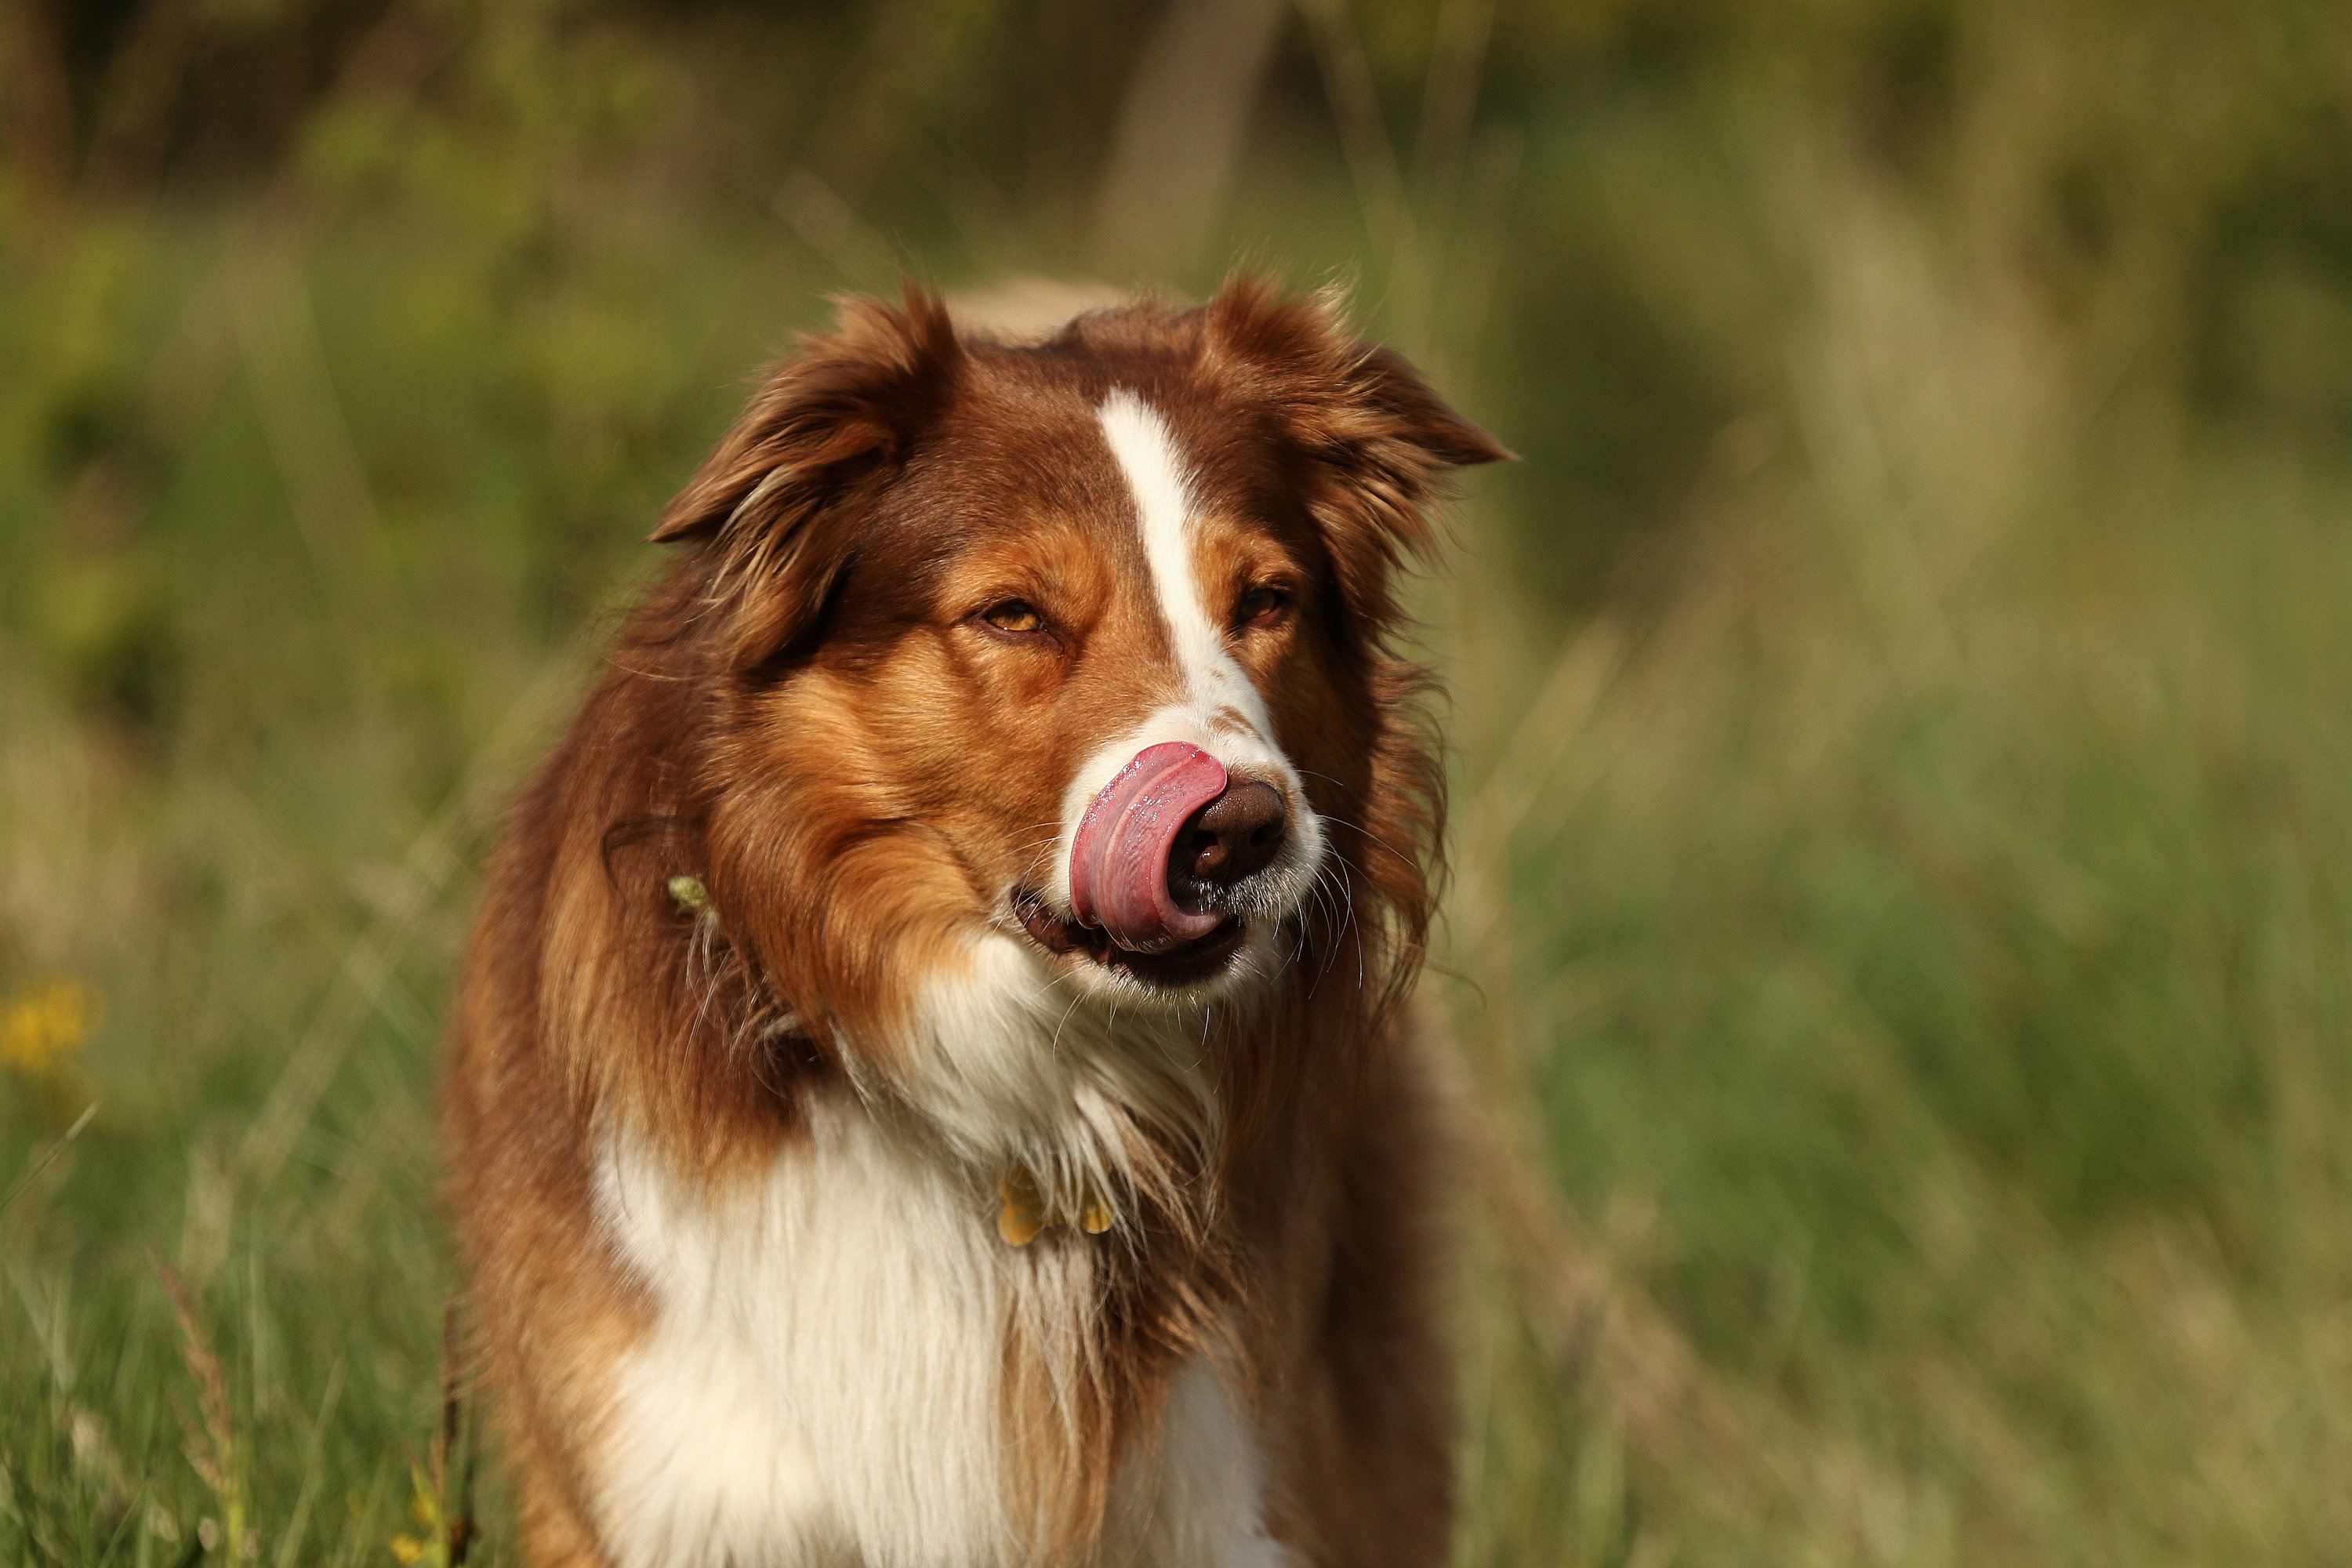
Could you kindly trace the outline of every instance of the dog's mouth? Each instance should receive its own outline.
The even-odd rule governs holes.
[[[1218,975],[1229,965],[1246,935],[1244,921],[1230,915],[1206,935],[1159,952],[1142,952],[1119,947],[1102,929],[1056,915],[1035,891],[1021,890],[1013,899],[1013,910],[1024,931],[1045,951],[1116,972],[1154,987],[1178,989],[1202,983]]]

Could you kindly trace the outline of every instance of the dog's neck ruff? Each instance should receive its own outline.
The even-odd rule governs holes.
[[[1003,1161],[995,1187],[995,1230],[1006,1246],[1027,1246],[1044,1230],[1065,1226],[1090,1237],[1105,1235],[1120,1215],[1109,1194],[1133,1185],[1139,1174],[1123,1156],[1137,1117],[1170,1117],[1198,1143],[1214,1122],[1206,1086],[1168,1068],[1142,1068],[1153,1048],[1129,1029],[1121,1039],[1100,1038],[1064,1007],[1049,1037],[1041,1034],[1045,1014],[1018,1005],[1018,964],[1004,962],[1017,942],[987,942],[955,997],[934,993],[934,1005],[915,1042],[935,1072],[920,1100],[940,1110],[935,1091],[950,1083],[966,1091],[989,1089],[988,1074],[936,1073],[950,1056],[1037,1068],[1058,1058],[1057,1051],[1036,1051],[1041,1039],[1069,1043],[1096,1060],[1096,1072],[1032,1077],[1024,1084],[996,1084],[980,1105],[961,1105],[980,1117],[950,1140],[968,1159],[992,1100],[1000,1111],[1021,1100],[1025,1101],[1024,1153]],[[662,886],[681,913],[718,934],[723,920],[701,877],[674,875]],[[957,1011],[982,1024],[959,1054],[946,1037],[958,1032],[940,1014]],[[987,1041],[991,1024],[999,1032],[1031,1036],[1028,1041]],[[772,1032],[801,1027],[787,1010]],[[1062,1114],[1043,1114],[1050,1105],[1063,1105]]]

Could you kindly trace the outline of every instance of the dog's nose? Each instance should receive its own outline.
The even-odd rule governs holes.
[[[1171,879],[1228,888],[1270,864],[1280,851],[1286,833],[1286,811],[1281,792],[1264,782],[1235,782],[1183,824],[1171,845],[1169,867]]]

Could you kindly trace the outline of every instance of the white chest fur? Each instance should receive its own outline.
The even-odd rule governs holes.
[[[972,1192],[845,1105],[819,1109],[810,1139],[783,1153],[765,1177],[715,1199],[683,1186],[625,1143],[610,1151],[599,1173],[602,1218],[656,1304],[656,1326],[621,1363],[600,1464],[598,1527],[624,1568],[762,1568],[861,1564],[873,1568],[1010,1568],[1022,1555],[1006,1519],[999,1419],[1003,1343],[1010,1312],[1075,1312],[1087,1298],[1083,1246],[1004,1247]],[[1282,1562],[1260,1527],[1261,1466],[1255,1439],[1221,1380],[1202,1363],[1179,1374],[1163,1431],[1121,1477],[1104,1560],[1145,1568],[1234,1568]]]

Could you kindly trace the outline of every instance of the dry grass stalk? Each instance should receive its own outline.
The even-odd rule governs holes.
[[[467,1416],[461,1317],[457,1300],[446,1304],[439,1414],[425,1465],[418,1465],[411,1453],[412,1494],[409,1512],[422,1534],[396,1533],[388,1545],[402,1565],[425,1564],[427,1568],[458,1568],[467,1562],[478,1531],[472,1510],[476,1447]]]
[[[248,1508],[245,1492],[242,1457],[236,1438],[224,1364],[197,1322],[189,1294],[175,1271],[151,1249],[148,1258],[172,1300],[180,1332],[182,1359],[198,1388],[197,1415],[192,1417],[175,1396],[170,1401],[184,1432],[184,1452],[192,1467],[214,1494],[222,1512],[222,1542],[226,1557],[234,1563],[253,1555],[254,1548],[247,1541]]]

